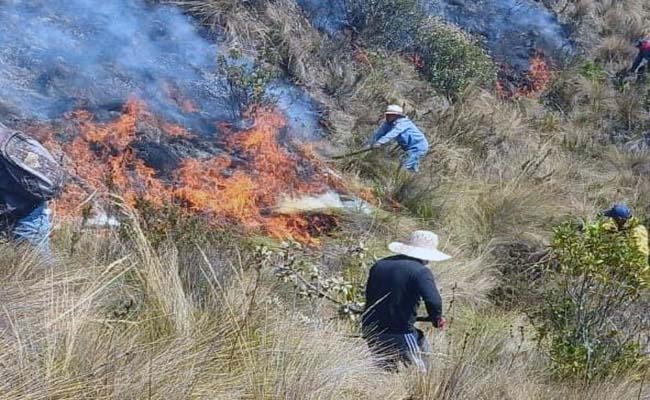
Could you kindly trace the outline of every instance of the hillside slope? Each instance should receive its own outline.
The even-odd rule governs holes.
[[[554,61],[547,57],[542,76],[521,72],[509,82],[476,39],[438,19],[418,20],[429,47],[401,47],[384,39],[401,32],[406,18],[413,18],[412,1],[391,2],[395,26],[370,17],[362,28],[335,33],[318,30],[295,0],[165,0],[181,8],[223,41],[220,45],[255,62],[257,73],[268,70],[305,91],[319,105],[324,133],[311,152],[279,140],[279,147],[308,158],[281,171],[330,171],[341,178],[350,192],[365,198],[377,209],[372,213],[318,213],[318,219],[268,219],[269,200],[257,190],[255,222],[237,213],[251,205],[247,201],[188,215],[182,207],[161,207],[147,198],[122,199],[108,208],[121,217],[121,226],[111,229],[92,227],[86,219],[61,221],[54,232],[55,256],[45,260],[35,251],[2,244],[0,271],[0,398],[245,399],[650,399],[646,366],[590,381],[555,376],[547,347],[526,315],[540,305],[552,229],[565,219],[591,218],[614,202],[627,202],[642,219],[648,214],[648,84],[615,77],[636,55],[632,41],[646,33],[650,10],[643,1],[544,1],[545,6],[567,27],[576,55]],[[374,366],[354,318],[339,306],[359,301],[371,262],[387,254],[386,243],[420,227],[435,230],[443,239],[442,247],[455,259],[433,267],[451,324],[444,333],[425,326],[434,348],[428,373],[386,373]],[[386,103],[401,103],[433,144],[418,177],[399,174],[396,154],[380,152],[334,162],[327,157],[357,149],[377,125]],[[247,162],[270,158],[258,141],[263,157],[253,158],[245,149],[181,138],[161,145],[177,151],[186,139],[201,157],[231,152]],[[214,176],[241,177],[228,169],[200,166]],[[110,122],[94,121],[90,133],[112,131]],[[258,76],[238,83],[255,93]],[[121,187],[108,185],[101,190],[126,197]],[[207,216],[226,217],[227,224],[210,224]],[[250,121],[263,120],[268,114],[251,112]],[[115,143],[101,156],[113,161]],[[268,170],[244,169],[255,178]],[[318,172],[308,176],[337,186],[328,180]],[[148,127],[151,143],[161,133]],[[473,67],[453,69],[460,59]],[[375,0],[366,3],[380,8],[388,3]],[[254,98],[271,107],[274,99]],[[209,183],[223,190],[222,180]],[[504,94],[501,84],[515,88]]]

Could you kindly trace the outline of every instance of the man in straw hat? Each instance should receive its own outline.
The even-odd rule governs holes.
[[[369,141],[369,148],[376,148],[387,144],[395,139],[399,145],[406,153],[401,165],[408,170],[414,172],[418,172],[421,158],[426,155],[429,145],[425,136],[405,114],[403,108],[398,105],[389,105],[386,110],[385,115],[385,121],[375,133]]]
[[[363,334],[371,349],[378,357],[382,366],[389,370],[395,370],[399,362],[416,365],[421,371],[427,369],[424,354],[428,352],[428,345],[422,331],[414,327],[419,304],[423,299],[428,313],[428,319],[436,328],[444,329],[446,321],[442,315],[442,301],[431,271],[426,265],[430,262],[437,262],[449,260],[450,256],[438,250],[438,237],[435,233],[427,231],[415,231],[406,243],[394,242],[389,244],[389,249],[397,255],[382,259],[371,268],[366,289],[366,307],[362,318]]]

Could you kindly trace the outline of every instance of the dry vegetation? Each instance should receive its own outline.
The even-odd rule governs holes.
[[[158,240],[153,247],[134,217],[127,232],[83,232],[78,238],[73,227],[62,227],[56,232],[57,258],[43,261],[35,254],[5,246],[0,251],[5,261],[0,269],[0,399],[135,398],[292,399],[650,399],[645,371],[591,383],[555,380],[547,370],[548,361],[523,310],[526,302],[535,301],[536,275],[529,273],[547,246],[552,226],[570,216],[591,216],[613,202],[626,201],[644,218],[650,210],[648,145],[645,137],[650,120],[648,86],[614,79],[616,73],[628,65],[635,51],[629,42],[648,31],[649,6],[642,0],[594,1],[546,1],[572,28],[584,54],[556,74],[553,85],[540,99],[499,100],[492,90],[470,87],[451,101],[437,94],[407,59],[343,36],[334,41],[314,30],[292,0],[263,1],[173,0],[212,27],[226,30],[235,46],[257,50],[257,56],[285,72],[323,104],[329,127],[329,152],[357,147],[376,125],[385,102],[401,102],[428,135],[433,147],[417,180],[395,174],[397,164],[381,153],[338,163],[340,171],[404,205],[402,212],[379,216],[372,223],[343,225],[340,234],[324,242],[323,249],[303,249],[305,256],[329,265],[331,272],[340,272],[342,248],[363,240],[367,257],[383,257],[385,241],[420,226],[439,231],[455,261],[434,268],[449,308],[451,327],[445,334],[428,330],[434,348],[429,372],[425,376],[412,372],[389,374],[376,370],[354,324],[335,319],[336,310],[324,300],[301,298],[271,273],[279,260],[246,240],[194,240],[188,245]],[[355,280],[363,282],[365,263]]]

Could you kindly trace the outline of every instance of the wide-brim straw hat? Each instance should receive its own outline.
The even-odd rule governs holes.
[[[385,115],[397,115],[404,116],[404,111],[402,107],[398,105],[389,105],[386,110],[385,113]]]
[[[391,242],[388,247],[390,251],[418,259],[428,261],[445,261],[451,259],[452,257],[438,250],[439,238],[435,233],[428,231],[414,231],[406,243],[398,242]]]

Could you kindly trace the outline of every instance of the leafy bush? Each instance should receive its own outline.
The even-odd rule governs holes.
[[[225,78],[222,83],[224,91],[230,95],[231,111],[233,118],[241,118],[243,113],[258,105],[263,105],[268,103],[270,99],[267,96],[266,89],[268,85],[275,77],[275,72],[269,68],[256,64],[251,64],[242,59],[240,54],[235,50],[231,50],[228,57],[219,56],[217,60],[219,71]]]
[[[496,78],[497,68],[491,58],[477,41],[457,27],[427,16],[427,12],[419,0],[347,0],[346,7],[348,22],[365,43],[390,50],[397,50],[411,55],[414,63],[418,66],[429,81],[440,91],[448,95],[456,94],[472,82],[482,85],[493,83]]]
[[[560,377],[576,376],[586,380],[618,373],[638,365],[643,361],[641,336],[648,331],[648,321],[644,317],[645,311],[642,305],[648,284],[648,269],[646,257],[633,246],[626,233],[611,233],[600,223],[589,224],[583,229],[577,229],[573,223],[565,223],[555,229],[552,245],[556,268],[549,272],[549,285],[545,292],[545,304],[541,307],[545,323],[538,328],[542,336],[550,340],[550,354],[555,371]]]
[[[359,246],[346,250],[342,256],[345,260],[345,274],[333,276],[324,272],[319,264],[311,261],[298,245],[289,246],[281,249],[276,249],[272,251],[275,276],[285,282],[293,285],[296,293],[299,297],[307,299],[316,298],[325,298],[332,304],[337,305],[339,309],[339,316],[352,321],[357,321],[363,308],[365,299],[364,294],[365,279],[369,267],[367,262],[368,260],[363,242],[359,242]]]
[[[448,95],[457,93],[473,82],[479,85],[490,85],[495,81],[497,70],[495,63],[483,48],[475,40],[458,28],[440,21],[433,20],[428,23],[418,39],[418,53],[422,59],[422,71],[438,90]]]

